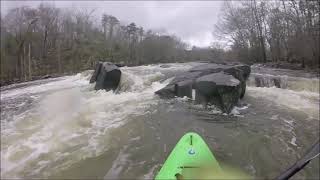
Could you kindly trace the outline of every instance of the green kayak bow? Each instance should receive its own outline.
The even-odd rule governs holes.
[[[211,179],[214,177],[218,177],[222,172],[218,162],[217,161],[207,145],[201,137],[195,133],[191,132],[184,135],[179,141],[172,151],[160,170],[155,179],[157,180],[160,179]]]
[[[155,178],[156,180],[165,179],[175,179],[179,180],[186,179],[233,179],[237,178],[244,179],[251,179],[253,178],[238,171],[231,170],[223,171],[220,166],[218,162],[203,139],[197,134],[192,132],[189,132],[182,137],[176,145],[170,154]],[[320,148],[319,140],[318,142],[314,144],[307,154],[282,174],[275,179],[280,180],[285,180],[290,178],[296,173],[302,169],[313,159],[319,156]]]

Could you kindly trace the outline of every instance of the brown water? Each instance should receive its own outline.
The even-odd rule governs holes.
[[[282,83],[291,85],[283,86],[284,89],[272,87],[255,87],[254,81],[250,81],[245,97],[230,115],[222,114],[213,107],[206,109],[193,103],[191,99],[179,98],[168,100],[159,99],[153,92],[163,87],[170,81],[169,77],[191,68],[194,64],[173,64],[168,68],[162,68],[158,65],[122,68],[123,75],[118,93],[101,91],[93,92],[93,85],[89,85],[88,80],[92,71],[88,71],[77,75],[30,83],[22,86],[2,88],[1,97],[1,178],[103,178],[107,179],[124,178],[135,178],[148,179],[153,178],[176,143],[182,135],[189,131],[197,132],[204,138],[222,166],[230,166],[245,172],[256,178],[273,178],[302,156],[305,152],[319,137],[319,95],[309,81],[313,81],[319,84],[319,80],[304,73],[291,71],[279,73],[272,69],[254,69],[251,79],[258,75],[267,78],[273,76],[280,76],[284,79]],[[319,179],[319,157],[294,177],[304,179]]]

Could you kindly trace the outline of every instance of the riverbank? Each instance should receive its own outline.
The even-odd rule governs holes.
[[[14,84],[20,84],[33,81],[47,79],[52,78],[56,78],[64,76],[73,75],[77,73],[67,73],[59,74],[55,73],[53,74],[48,74],[41,76],[34,76],[30,79],[25,80],[17,79],[9,80],[5,81],[1,81],[0,83],[0,87],[2,87]]]
[[[318,75],[320,71],[319,67],[308,67],[310,66],[303,67],[302,64],[298,63],[279,62],[276,63],[274,62],[267,62],[269,63],[256,64],[254,65],[266,68],[284,69],[294,70],[298,70],[313,73],[317,73]]]

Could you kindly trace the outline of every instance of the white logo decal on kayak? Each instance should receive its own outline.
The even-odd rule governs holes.
[[[195,150],[191,148],[188,152],[188,154],[193,155],[195,154]]]

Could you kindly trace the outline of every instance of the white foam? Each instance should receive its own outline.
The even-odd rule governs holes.
[[[296,141],[296,137],[292,137],[292,140],[291,138],[290,144],[295,145],[293,146],[297,146]]]
[[[117,178],[121,172],[124,168],[127,163],[127,158],[128,160],[129,155],[124,153],[124,150],[128,147],[126,146],[119,152],[118,156],[113,162],[112,166],[104,177],[104,179],[117,179]]]
[[[235,107],[231,110],[230,114],[234,116],[240,117],[244,117],[245,116],[241,115],[240,111],[239,113],[240,108]]]
[[[143,176],[144,177],[140,179],[153,179],[155,175],[156,171],[155,173],[156,168],[157,170],[160,165],[156,165],[152,167],[148,172],[148,173]]]
[[[282,89],[273,87],[269,88],[263,87],[247,87],[247,89],[246,96],[250,96],[256,98],[262,98],[271,102],[276,105],[293,109],[298,110],[307,114],[316,117],[318,120],[319,112],[318,113],[319,106],[319,94],[317,93],[305,91],[301,91],[299,92],[291,90],[286,89]]]
[[[164,75],[158,69],[162,68],[151,66],[141,66],[143,67],[126,68],[122,69],[123,75],[121,82],[121,86],[129,85],[129,88],[119,90],[120,94],[112,91],[107,92],[103,90],[93,91],[93,84],[89,84],[88,80],[90,76],[88,72],[72,76],[64,77],[60,80],[38,85],[33,85],[22,88],[7,90],[1,95],[1,100],[8,98],[14,99],[18,96],[29,96],[31,93],[35,98],[35,104],[29,109],[13,118],[13,121],[9,122],[5,120],[1,119],[1,132],[2,140],[5,145],[1,150],[1,177],[9,178],[16,177],[17,174],[32,175],[39,177],[45,177],[55,172],[65,168],[84,158],[99,155],[108,149],[106,139],[110,128],[116,128],[121,126],[131,119],[130,117],[149,113],[148,109],[151,105],[156,104],[158,99],[154,92],[160,89],[170,82],[170,79],[160,83]],[[15,159],[16,154],[20,154],[21,158]],[[59,161],[59,163],[53,166],[55,161]],[[33,164],[32,168],[28,167]],[[28,131],[28,135],[24,134]],[[28,151],[24,152],[26,148]]]
[[[35,93],[39,93],[49,91],[57,90],[62,89],[69,88],[86,85],[88,84],[88,76],[82,76],[80,73],[74,76],[69,76],[58,78],[61,79],[61,80],[33,86],[30,86],[8,90],[6,90],[1,92],[1,101],[7,98],[14,98],[17,96],[26,95]]]

